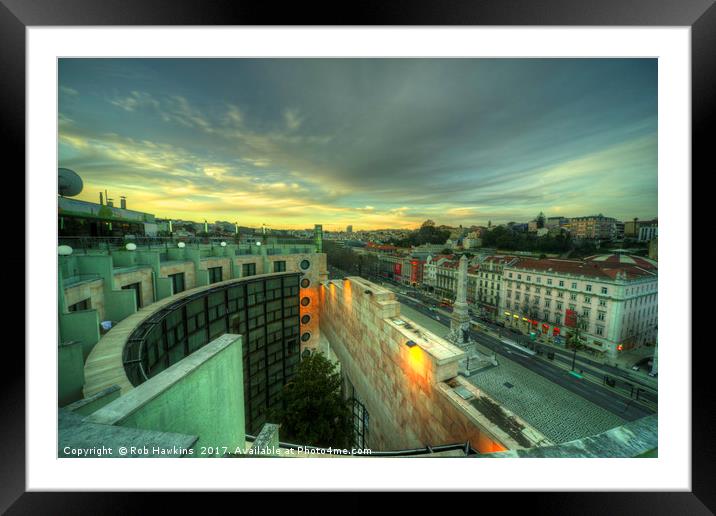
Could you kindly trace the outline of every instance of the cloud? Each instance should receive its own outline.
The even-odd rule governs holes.
[[[360,224],[418,224],[429,217],[441,223],[464,224],[529,219],[540,211],[572,215],[600,212],[622,218],[656,216],[656,69],[655,60],[517,60],[424,59],[218,60],[61,60],[62,84],[84,93],[60,104],[60,158],[92,182],[136,183],[136,191],[163,191],[167,199],[192,198],[192,208],[223,212],[244,203],[248,212],[274,216],[275,225],[307,221]]]

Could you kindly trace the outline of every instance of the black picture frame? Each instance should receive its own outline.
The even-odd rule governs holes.
[[[25,168],[25,29],[30,26],[177,25],[384,25],[653,26],[691,26],[692,74],[692,164],[705,168],[709,148],[708,127],[712,125],[716,90],[716,9],[712,0],[553,0],[530,1],[479,0],[406,1],[366,1],[344,6],[296,3],[279,6],[271,2],[215,0],[0,0],[0,119],[6,148],[5,161],[12,155],[16,171]],[[716,508],[713,437],[716,418],[712,417],[713,398],[709,384],[708,346],[693,348],[692,421],[692,491],[680,493],[649,492],[641,493],[541,493],[529,495],[529,509],[536,513],[621,514],[709,514]],[[0,513],[7,510],[9,514],[70,512],[74,514],[97,514],[135,512],[138,508],[133,497],[120,493],[27,493],[25,487],[25,367],[25,357],[18,338],[5,347],[0,406],[3,422],[0,428]],[[10,266],[18,268],[25,252],[14,236],[15,246]],[[18,183],[12,191],[27,191],[19,173],[6,171],[6,179],[12,175]],[[7,280],[19,282],[19,275],[10,274]],[[22,285],[13,286],[13,292],[25,292]],[[480,504],[484,504],[486,494],[480,494]],[[172,501],[182,503],[182,497],[174,497]]]

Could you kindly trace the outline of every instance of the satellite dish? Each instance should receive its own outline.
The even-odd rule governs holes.
[[[58,168],[58,184],[59,194],[63,196],[76,196],[83,190],[83,184],[82,180],[78,174],[72,170],[65,168]]]

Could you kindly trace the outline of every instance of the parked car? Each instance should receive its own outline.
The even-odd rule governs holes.
[[[651,377],[657,377],[658,372],[656,372],[651,371],[647,374]]]

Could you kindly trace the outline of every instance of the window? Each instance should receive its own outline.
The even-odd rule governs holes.
[[[285,272],[286,270],[286,262],[284,261],[274,261],[273,264],[273,272]]]
[[[578,288],[577,287],[577,283],[575,282],[574,282],[571,284],[571,288],[574,289]]]
[[[73,312],[90,309],[90,298],[87,298],[72,305],[68,307],[69,312]]]
[[[541,283],[542,279],[541,277],[537,277],[536,280],[537,283]]]
[[[136,306],[138,310],[142,305],[141,290],[141,283],[137,282],[132,284],[126,285],[121,288],[124,290],[134,290],[135,293]]]
[[[209,283],[211,284],[216,283],[222,281],[223,268],[221,267],[211,267],[213,268],[208,268],[209,276]]]
[[[172,290],[173,294],[179,293],[185,290],[185,278],[184,280],[185,273],[181,272],[183,273],[179,273],[168,275],[172,282]]]
[[[597,319],[600,321],[604,321],[605,319],[606,312],[600,311],[599,310]]]
[[[253,263],[242,264],[242,277],[244,277],[256,275],[256,265],[257,264]]]
[[[596,329],[596,335],[601,336],[603,335],[604,326],[598,326],[597,324]]]
[[[304,325],[309,323],[311,319],[310,315],[306,314],[307,315],[302,316],[301,321],[302,325],[303,323]]]
[[[310,267],[310,263],[309,260],[305,260],[305,259],[300,262],[300,268],[304,270],[306,270]]]
[[[308,332],[306,332],[301,335],[301,340],[302,342],[306,342],[311,339],[311,334]]]
[[[551,279],[547,279],[547,283],[548,285],[552,285],[552,279],[550,278]]]
[[[309,297],[305,297],[301,299],[300,304],[305,307],[309,305],[310,303],[310,299]]]
[[[584,302],[588,304],[591,304],[591,297],[588,296],[584,296]]]
[[[564,281],[562,280],[559,281],[559,286],[562,287],[564,287]]]
[[[570,293],[570,300],[575,301],[577,299],[577,295],[574,293]]]
[[[310,285],[311,284],[309,279],[307,278],[302,278],[300,284],[301,288],[308,288]]]
[[[603,294],[607,294],[608,292],[608,291],[607,287],[602,287],[601,289],[601,293]]]
[[[599,306],[602,307],[606,307],[607,302],[606,301],[605,299],[599,299]]]
[[[591,292],[592,290],[592,286],[593,285],[590,284],[586,285],[586,290],[587,292]]]

